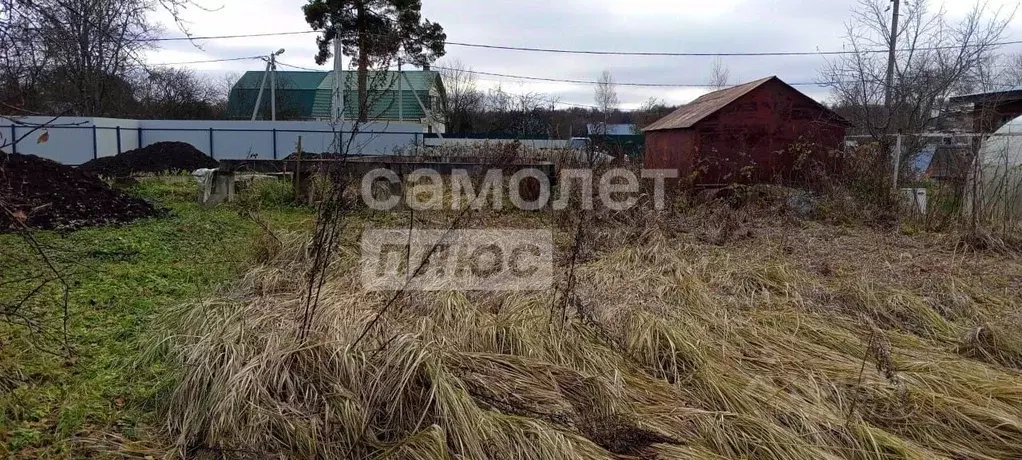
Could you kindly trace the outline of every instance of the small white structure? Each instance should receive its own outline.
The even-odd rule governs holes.
[[[973,200],[971,195],[974,189],[979,193],[982,217],[996,221],[1022,221],[1022,117],[1018,117],[1006,124],[982,142],[978,157],[979,165],[970,175],[971,178],[967,187],[967,193],[970,195],[966,201],[966,206],[971,208]]]
[[[915,214],[925,215],[927,211],[927,188],[902,188],[901,192],[904,208]]]

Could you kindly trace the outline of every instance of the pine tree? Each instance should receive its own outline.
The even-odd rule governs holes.
[[[317,37],[318,52],[315,59],[318,64],[324,64],[332,55],[331,47],[334,40],[341,39],[343,54],[356,58],[358,67],[359,121],[368,121],[368,70],[371,66],[388,64],[392,58],[399,57],[409,63],[420,66],[428,64],[445,54],[446,35],[439,24],[423,19],[421,15],[421,0],[310,0],[303,8],[307,21],[314,29],[323,33]]]

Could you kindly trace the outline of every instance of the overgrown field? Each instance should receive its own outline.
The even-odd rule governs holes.
[[[899,232],[798,220],[782,209],[756,210],[714,205],[678,211],[597,217],[587,223],[574,287],[561,275],[558,291],[526,293],[464,292],[406,292],[390,305],[391,294],[361,291],[352,241],[343,244],[306,335],[303,325],[308,258],[302,235],[282,238],[248,274],[215,296],[166,313],[167,337],[155,360],[174,370],[161,391],[167,432],[180,452],[203,452],[230,457],[339,458],[538,458],[757,458],[780,459],[859,458],[1022,458],[1022,333],[1019,328],[1022,273],[1016,254],[975,252],[950,235],[903,235]],[[556,216],[543,222],[558,229],[560,273],[569,270],[575,216]],[[522,227],[532,222],[520,216],[490,216],[470,225]]]
[[[349,219],[307,331],[302,327],[312,255],[302,223],[311,213],[271,208],[261,213],[273,237],[230,207],[211,211],[176,203],[174,217],[118,228],[77,232],[66,237],[82,250],[108,247],[106,259],[77,258],[119,275],[86,272],[73,296],[73,330],[81,343],[77,362],[69,363],[28,350],[26,336],[4,345],[1,363],[17,370],[2,401],[1,439],[15,455],[252,458],[558,459],[562,458],[967,459],[1022,458],[1022,273],[1017,252],[976,251],[952,235],[883,230],[800,219],[787,209],[711,205],[588,217],[580,226],[577,214],[516,213],[470,215],[464,227],[555,229],[558,288],[543,292],[406,292],[389,305],[393,293],[363,291],[358,278],[358,236],[365,225],[407,226],[406,214],[361,214]],[[416,226],[443,228],[452,215],[416,214]],[[584,228],[573,284],[568,282],[576,228]],[[209,268],[204,261],[226,257],[235,262]]]

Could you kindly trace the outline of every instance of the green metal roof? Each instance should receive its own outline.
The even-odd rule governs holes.
[[[370,71],[368,77],[370,112],[370,118],[396,120],[401,116],[409,120],[417,120],[426,116],[416,99],[416,95],[429,108],[432,103],[429,96],[431,89],[435,87],[443,100],[445,94],[441,78],[436,71],[403,71],[407,79],[400,79],[397,72]],[[334,72],[307,72],[277,71],[277,98],[278,118],[329,118],[331,114],[332,93],[334,82]],[[251,115],[264,72],[260,71],[245,72],[231,91],[228,103],[228,115],[233,118],[245,118]],[[357,117],[358,106],[357,71],[343,71],[342,75],[345,81],[345,118]],[[261,111],[265,113],[270,110],[268,83],[264,92]],[[398,97],[399,81],[403,96]]]
[[[315,89],[319,87],[320,83],[326,76],[327,72],[284,71],[277,71],[276,76],[278,83],[278,88],[282,87],[301,90]],[[265,72],[261,71],[248,71],[236,82],[233,88],[253,89],[258,90]],[[267,86],[269,82],[269,78],[267,78]]]

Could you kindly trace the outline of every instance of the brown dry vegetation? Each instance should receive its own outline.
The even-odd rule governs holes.
[[[564,318],[558,310],[561,293],[405,293],[364,342],[353,343],[389,296],[359,289],[356,244],[342,245],[307,342],[298,339],[307,257],[301,235],[268,238],[262,264],[212,298],[168,312],[166,336],[154,353],[173,368],[161,397],[168,436],[178,453],[248,458],[557,459],[563,458],[968,459],[1022,458],[1022,317],[1022,267],[1013,253],[978,252],[959,244],[960,238],[933,234],[906,236],[893,232],[799,220],[774,211],[707,207],[695,211],[594,216],[576,290]],[[503,214],[475,224],[521,226],[559,220]],[[570,251],[571,233],[556,231],[561,251]]]

